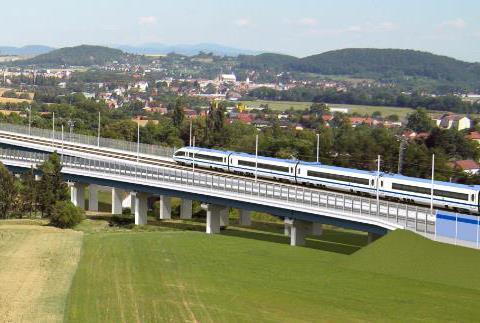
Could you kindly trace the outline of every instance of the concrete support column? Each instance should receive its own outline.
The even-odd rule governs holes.
[[[293,223],[293,220],[289,218],[284,218],[284,235],[286,236],[290,236],[291,234],[291,227]]]
[[[315,223],[315,222],[311,224],[312,230],[312,235],[319,236],[321,236],[323,233],[323,227],[322,223]]]
[[[71,201],[74,205],[79,207],[83,209],[85,208],[85,190],[86,184],[80,183],[74,183],[74,184],[70,186],[71,197]]]
[[[202,208],[206,210],[207,215],[206,224],[206,233],[209,234],[216,234],[220,233],[220,226],[221,210],[225,207],[221,206],[212,204],[202,204]]]
[[[131,193],[134,194],[135,204],[135,225],[146,225],[147,223],[147,200],[148,194],[140,192],[135,193]]]
[[[122,203],[124,192],[122,189],[116,188],[112,188],[112,214],[122,214]]]
[[[298,220],[293,220],[291,227],[291,236],[290,234],[291,240],[290,245],[293,246],[301,246],[305,245],[305,238],[307,234],[311,232],[311,223],[309,222]]]
[[[223,230],[224,229],[229,226],[229,208],[227,207],[223,207],[220,212],[220,226]]]
[[[162,195],[160,196],[159,205],[159,219],[163,220],[164,219],[171,219],[171,198],[167,196]]]
[[[191,219],[192,217],[192,200],[186,199],[182,199],[181,203],[180,214],[180,218],[183,219]]]
[[[89,187],[89,211],[93,211],[98,212],[98,194],[99,188],[98,186],[94,184],[90,184]]]
[[[240,212],[239,224],[242,226],[250,226],[251,224],[251,211],[247,210],[245,210],[241,209]]]
[[[134,192],[130,192],[123,200],[122,203],[122,207],[125,208],[129,208],[131,209],[131,213],[134,214],[135,208],[135,196]]]

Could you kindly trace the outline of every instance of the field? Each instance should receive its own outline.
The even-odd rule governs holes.
[[[219,235],[205,235],[204,219],[159,221],[150,216],[148,226],[134,227],[129,217],[120,219],[105,214],[93,216],[77,226],[76,231],[55,229],[38,220],[0,221],[0,322],[164,322],[226,322],[399,321],[476,321],[480,314],[477,303],[480,298],[480,251],[433,242],[406,231],[395,231],[367,246],[365,233],[327,227],[322,237],[309,237],[306,248],[289,246],[281,222],[274,221],[268,216],[256,214],[252,228],[236,226],[237,215],[232,213],[230,226]]]
[[[349,108],[349,113],[358,113],[362,115],[368,114],[369,115],[376,111],[380,111],[384,117],[393,114],[397,114],[401,118],[405,118],[408,113],[415,111],[411,108],[392,107],[384,106],[373,106],[359,105],[337,104],[328,104],[329,107]],[[259,106],[261,104],[268,104],[271,109],[280,111],[284,111],[292,108],[296,110],[302,110],[307,109],[311,106],[312,102],[304,102],[282,101],[274,101],[258,100],[256,101],[244,101],[244,103],[251,107]]]
[[[34,94],[35,93],[28,93],[29,95],[30,99],[26,99],[8,98],[2,97],[3,93],[11,89],[1,88],[0,89],[0,103],[17,103],[28,102],[32,102],[32,101]]]
[[[94,230],[85,235],[82,256],[68,297],[65,318],[67,322],[146,322],[175,321],[242,322],[336,321],[476,321],[480,313],[477,303],[480,298],[479,251],[435,243],[404,231],[394,232],[365,248],[366,235],[354,232],[327,230],[323,237],[306,241],[309,248],[295,248],[288,245],[288,239],[281,234],[281,225],[256,223],[254,230],[232,226],[220,235],[210,236],[201,232],[204,228],[202,222],[192,221],[188,222],[170,221],[154,229],[158,223],[151,218],[145,232]],[[81,228],[88,231],[92,224],[87,222]]]
[[[65,301],[80,255],[83,234],[77,231],[69,230],[61,230],[41,225],[44,223],[24,222],[0,221],[0,322],[63,322]]]

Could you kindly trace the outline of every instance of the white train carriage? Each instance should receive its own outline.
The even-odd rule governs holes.
[[[317,163],[302,162],[298,164],[296,178],[298,184],[309,185],[319,187],[356,193],[372,195],[376,195],[376,186],[377,176],[376,172],[358,170],[332,166],[325,165]]]
[[[401,201],[416,203],[426,205],[430,205],[431,201],[431,195],[432,185],[431,180],[411,177],[395,174],[384,174],[383,179],[383,186],[381,189],[385,196]],[[433,205],[437,207],[457,210],[472,211],[478,214],[479,210],[479,193],[480,187],[439,181],[434,181],[433,190]]]
[[[201,148],[197,147],[184,147],[174,152],[173,158],[176,162],[185,165],[192,165],[194,162],[195,166],[209,169],[213,169],[225,171],[228,171],[228,156],[232,153],[218,150]]]
[[[253,155],[242,153],[232,153],[229,157],[229,171],[238,174],[254,176],[256,171],[258,177],[267,178],[295,183],[295,171],[298,161],[274,158],[268,157],[258,156],[258,159]]]

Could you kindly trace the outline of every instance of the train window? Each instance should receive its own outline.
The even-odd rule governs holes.
[[[376,185],[374,184],[375,182],[372,178],[371,182],[371,186],[372,186]]]
[[[289,172],[289,167],[286,167],[277,165],[273,165],[261,163],[257,163],[257,164],[253,161],[238,160],[238,165],[243,166],[253,167],[257,166],[258,168],[263,169],[278,171],[283,172]]]
[[[395,183],[392,183],[392,189],[417,193],[429,195],[431,194],[431,188],[428,188],[408,185]],[[434,189],[434,195],[437,196],[468,201],[469,195],[467,194],[461,193],[442,190]]]
[[[184,156],[187,154],[183,151],[177,151],[175,154],[175,156],[181,157],[179,156]]]
[[[381,187],[383,187],[383,181],[381,181]]]
[[[297,169],[297,174],[300,174],[300,168]]]
[[[214,156],[202,154],[197,154],[196,153],[195,158],[200,159],[214,161],[221,162],[223,161],[223,157]]]
[[[334,174],[315,171],[308,170],[307,172],[307,176],[317,177],[335,180],[339,181],[355,183],[364,185],[368,185],[370,180],[361,178]]]
[[[475,196],[473,193],[471,196],[471,201],[473,202],[475,200]]]

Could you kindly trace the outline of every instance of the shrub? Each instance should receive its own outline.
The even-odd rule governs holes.
[[[54,206],[53,211],[51,215],[51,224],[57,227],[62,228],[72,228],[83,220],[85,216],[85,212],[80,208],[75,206],[69,201],[57,201]]]

